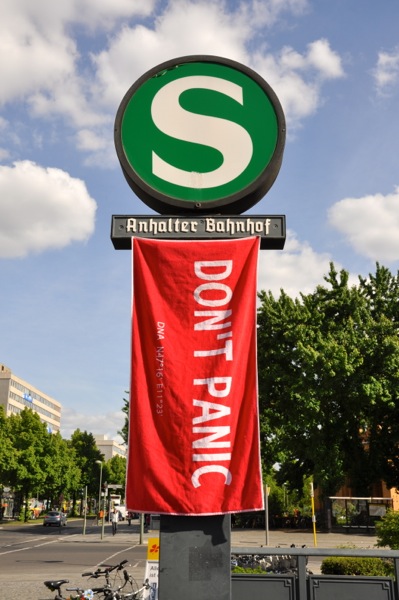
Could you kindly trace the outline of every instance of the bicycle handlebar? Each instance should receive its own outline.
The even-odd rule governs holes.
[[[128,562],[127,558],[116,565],[106,565],[103,570],[99,569],[98,569],[94,572],[87,572],[82,574],[82,577],[90,577],[97,578],[104,575],[108,575],[110,573],[115,570],[122,570],[123,566],[128,563]]]

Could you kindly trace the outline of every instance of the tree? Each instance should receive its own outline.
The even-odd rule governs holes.
[[[108,475],[108,483],[111,483],[125,486],[126,470],[126,458],[116,455],[106,462],[106,472]]]
[[[46,476],[46,463],[49,435],[45,424],[41,422],[39,415],[26,407],[19,415],[11,415],[8,419],[7,425],[10,437],[13,441],[14,453],[15,460],[8,472],[7,480],[14,489],[21,492],[22,498],[25,505],[25,510],[24,519],[28,520],[29,516],[28,511],[28,501],[33,491],[41,492]]]
[[[130,401],[125,398],[123,398],[124,405],[123,406],[122,411],[125,415],[125,419],[124,424],[122,428],[118,433],[122,438],[126,446],[127,446],[128,442],[129,426],[129,402]]]
[[[87,486],[88,495],[97,497],[98,489],[98,467],[97,460],[104,462],[104,456],[97,447],[93,434],[86,431],[82,432],[79,428],[72,433],[71,439],[68,443],[69,447],[74,450],[76,459],[76,464],[80,470],[81,474],[79,482],[75,482],[71,489],[73,496],[73,504],[72,511],[75,512],[76,501],[78,493],[82,487]]]
[[[48,452],[46,460],[46,475],[44,485],[45,494],[51,505],[55,502],[60,508],[65,494],[68,490],[78,489],[81,477],[81,471],[77,464],[75,449],[69,446],[67,441],[62,438],[59,432],[49,437],[48,446]]]
[[[267,470],[278,461],[281,466],[277,476],[281,484],[286,480],[293,489],[301,489],[304,477],[313,475],[315,484],[321,486],[324,496],[333,495],[349,475],[358,495],[369,495],[370,486],[380,478],[382,465],[390,482],[399,481],[398,447],[399,431],[397,408],[398,346],[397,313],[399,281],[377,265],[377,275],[361,281],[359,286],[348,286],[348,273],[343,270],[338,274],[332,263],[325,284],[318,286],[314,292],[292,300],[283,291],[277,300],[269,293],[261,292],[258,326],[259,383],[263,461]],[[389,479],[389,468],[395,474]]]
[[[372,319],[372,327],[367,336],[364,368],[365,374],[363,389],[368,398],[369,410],[368,420],[365,424],[364,438],[370,465],[374,472],[376,478],[381,477],[389,487],[399,488],[399,321],[398,316],[399,294],[399,273],[394,277],[388,270],[377,263],[376,275],[369,275],[369,279],[360,278],[360,292],[367,301]]]
[[[1,450],[0,455],[0,481],[2,485],[8,485],[10,482],[10,478],[17,465],[17,457],[12,438],[9,431],[8,422],[3,406],[0,406],[0,446]]]

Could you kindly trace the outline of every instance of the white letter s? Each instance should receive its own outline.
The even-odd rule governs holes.
[[[160,89],[154,97],[151,108],[152,120],[159,130],[172,137],[185,141],[212,147],[220,151],[224,159],[222,165],[215,170],[202,173],[186,171],[172,165],[164,160],[153,151],[152,156],[152,170],[155,175],[173,184],[193,188],[210,188],[220,186],[232,181],[242,173],[248,165],[252,157],[253,145],[249,133],[241,126],[236,123],[220,118],[192,113],[182,108],[179,103],[179,97],[184,91],[199,88],[211,90],[224,94],[243,105],[242,87],[225,79],[209,76],[188,76],[170,82]]]

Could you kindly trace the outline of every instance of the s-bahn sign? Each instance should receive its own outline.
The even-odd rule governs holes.
[[[261,199],[274,183],[281,165],[285,141],[285,119],[279,100],[269,85],[254,71],[234,61],[212,56],[188,56],[166,62],[148,71],[128,90],[117,112],[115,126],[115,142],[117,154],[127,181],[139,198],[160,214],[241,214]]]

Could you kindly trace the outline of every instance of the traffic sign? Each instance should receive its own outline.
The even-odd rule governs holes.
[[[257,73],[235,61],[213,56],[189,56],[168,61],[148,71],[128,90],[117,112],[115,124],[115,143],[117,154],[127,181],[136,194],[149,206],[161,214],[214,213],[239,214],[247,210],[262,198],[274,183],[280,169],[285,141],[285,118],[279,100],[269,85]]]

